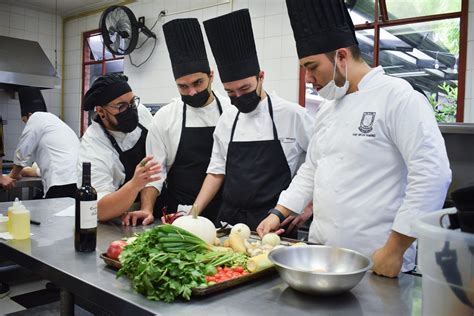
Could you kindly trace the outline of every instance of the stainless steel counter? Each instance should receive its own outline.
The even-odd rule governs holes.
[[[32,219],[40,221],[40,226],[31,225],[31,231],[34,235],[29,240],[19,241],[0,241],[0,253],[61,286],[71,293],[98,304],[114,314],[126,314],[130,313],[142,315],[152,314],[193,316],[198,315],[286,315],[417,315],[421,314],[421,278],[403,274],[397,279],[388,279],[369,274],[352,291],[341,296],[331,297],[319,297],[309,296],[292,290],[276,275],[217,294],[200,298],[193,298],[189,301],[177,301],[171,304],[150,301],[132,290],[130,281],[124,278],[115,279],[115,271],[107,267],[99,257],[100,252],[105,252],[109,243],[124,236],[129,236],[138,231],[142,231],[142,227],[123,227],[117,222],[99,225],[98,234],[98,250],[94,253],[78,253],[74,251],[73,240],[74,217],[59,217],[52,215],[74,203],[71,198],[25,201],[26,206],[30,209]],[[0,203],[0,211],[4,214],[10,203]]]
[[[17,197],[22,200],[27,200],[31,199],[43,188],[41,178],[39,177],[23,177],[15,182],[15,187],[10,190],[6,190],[0,187],[0,201],[13,201]]]

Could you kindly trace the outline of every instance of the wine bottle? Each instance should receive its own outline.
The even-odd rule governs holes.
[[[82,186],[77,189],[75,199],[75,236],[74,240],[75,244],[75,250],[81,252],[90,252],[95,251],[97,238],[97,194],[95,189],[91,185],[91,162],[83,162]]]

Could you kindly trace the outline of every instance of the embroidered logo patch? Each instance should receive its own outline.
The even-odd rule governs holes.
[[[372,131],[373,127],[374,120],[375,118],[376,112],[363,112],[362,118],[360,124],[360,125],[358,128],[360,132],[364,133],[368,133]]]

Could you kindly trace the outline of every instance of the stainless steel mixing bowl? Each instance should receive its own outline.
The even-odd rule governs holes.
[[[372,259],[358,252],[349,249],[327,246],[308,245],[308,246],[281,247],[273,250],[269,253],[269,260],[274,263],[282,279],[294,289],[305,293],[321,295],[329,295],[338,294],[349,290],[359,283],[364,275],[373,265]]]

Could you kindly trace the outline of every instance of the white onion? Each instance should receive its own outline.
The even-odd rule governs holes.
[[[239,224],[234,225],[231,230],[231,234],[234,233],[238,234],[244,240],[248,239],[250,237],[251,233],[250,229],[247,225],[242,223],[237,223]]]
[[[280,238],[277,234],[273,233],[269,233],[265,235],[264,235],[262,239],[262,244],[265,245],[275,246],[280,245]]]
[[[192,215],[182,216],[177,219],[171,224],[186,230],[202,239],[207,243],[212,245],[215,240],[216,236],[216,229],[214,224],[208,219],[204,217],[198,216],[194,219]]]

